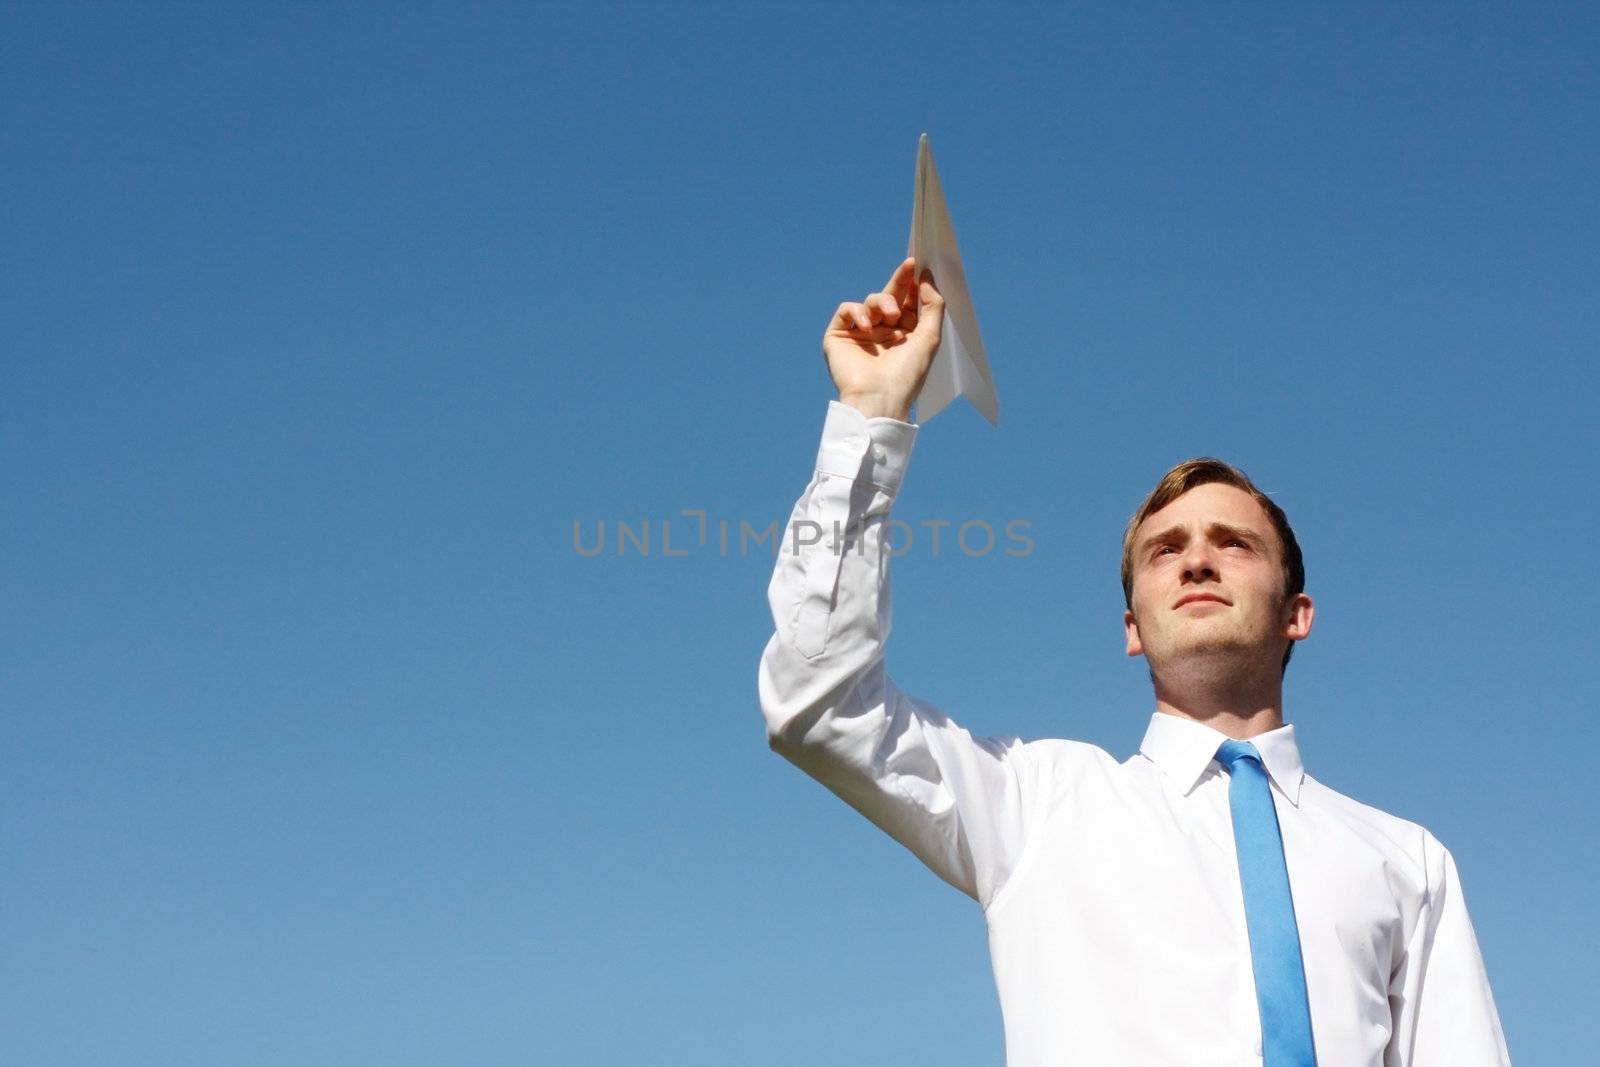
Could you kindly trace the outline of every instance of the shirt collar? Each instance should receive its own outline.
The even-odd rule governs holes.
[[[1160,768],[1177,786],[1183,795],[1187,795],[1213,764],[1216,750],[1228,736],[1202,723],[1157,710],[1153,715],[1139,750]],[[1297,806],[1304,774],[1292,723],[1249,739],[1261,755],[1263,764],[1271,780],[1288,800]]]

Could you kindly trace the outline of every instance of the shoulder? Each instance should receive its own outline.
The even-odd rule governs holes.
[[[1391,841],[1420,855],[1424,840],[1433,838],[1428,830],[1420,824],[1353,798],[1325,784],[1308,773],[1304,778],[1303,789],[1306,799],[1332,817],[1381,839]]]
[[[1303,789],[1310,799],[1333,814],[1398,840],[1410,841],[1428,832],[1420,824],[1355,799],[1337,790],[1308,773],[1304,777]]]
[[[1069,786],[1087,779],[1115,774],[1119,766],[1118,761],[1107,751],[1091,743],[1064,739],[1048,738],[1021,743],[1020,749],[1035,769],[1039,779],[1057,786]]]
[[[1342,830],[1394,863],[1402,865],[1423,885],[1434,883],[1444,863],[1448,862],[1448,851],[1424,825],[1351,798],[1307,774],[1304,779],[1302,801],[1331,823],[1331,827]]]

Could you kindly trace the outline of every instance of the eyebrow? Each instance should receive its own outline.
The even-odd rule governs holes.
[[[1265,541],[1260,535],[1248,528],[1220,522],[1213,522],[1206,527],[1207,534],[1213,537],[1235,537],[1245,541],[1260,550],[1265,550]],[[1188,536],[1187,526],[1177,524],[1144,539],[1140,545],[1140,553],[1144,554],[1151,548],[1159,544],[1186,541]]]

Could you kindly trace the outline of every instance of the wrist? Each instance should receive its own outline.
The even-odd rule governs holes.
[[[903,422],[909,422],[911,404],[909,400],[901,401],[876,394],[850,393],[841,393],[839,398],[841,402],[855,409],[867,418],[886,417]]]

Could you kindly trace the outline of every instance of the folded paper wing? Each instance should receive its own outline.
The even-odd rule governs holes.
[[[918,272],[929,269],[945,301],[941,342],[916,402],[918,422],[927,422],[958,396],[964,396],[992,424],[998,426],[998,400],[948,211],[926,133],[919,140],[914,207],[908,254],[916,259]]]

